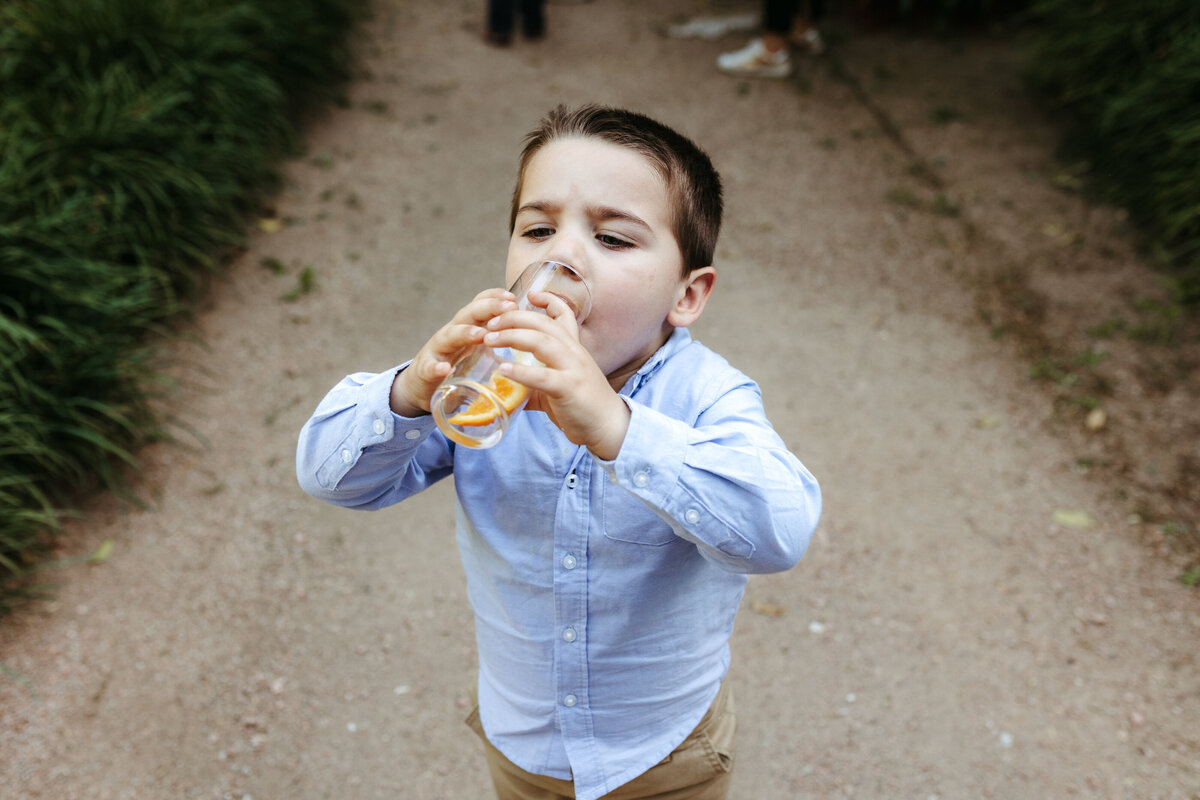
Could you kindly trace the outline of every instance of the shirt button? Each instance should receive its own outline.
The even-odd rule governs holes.
[[[577,637],[577,633],[574,628],[568,627],[563,631],[562,638],[564,642],[571,643],[575,641]]]
[[[573,707],[578,703],[578,698],[573,694],[568,694],[564,696],[563,701],[564,706],[569,707]]]
[[[353,460],[352,452],[348,449],[344,449],[341,453],[341,457],[342,461],[346,464],[351,464]]]
[[[566,554],[562,560],[562,564],[566,570],[573,570],[577,565],[577,558],[570,554]]]
[[[634,475],[633,482],[637,487],[642,488],[646,486],[649,482],[649,474],[645,471],[639,471]]]
[[[698,511],[694,509],[688,509],[685,513],[685,520],[690,524],[694,524],[698,522],[700,518],[700,515]]]
[[[420,437],[421,435],[420,431],[416,429],[409,429],[405,434],[405,438],[412,440]]]
[[[566,484],[569,489],[575,489],[578,483],[578,478],[575,473],[571,473],[567,478]]]
[[[376,419],[373,424],[373,428],[374,432],[378,435],[382,435],[385,430],[385,425],[383,421],[379,419]]]

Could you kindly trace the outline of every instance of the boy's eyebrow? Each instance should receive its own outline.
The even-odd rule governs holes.
[[[650,225],[639,217],[627,211],[613,207],[607,206],[590,206],[587,208],[588,214],[596,218],[607,221],[614,220],[619,220],[628,222],[640,226],[648,231],[652,230]]]
[[[591,205],[586,208],[587,214],[594,218],[607,221],[612,220],[626,221],[651,231],[651,226],[641,218],[629,212],[615,207],[600,205]],[[518,208],[517,214],[527,211],[531,211],[543,213],[552,213],[561,210],[561,205],[548,201],[532,201],[523,205]]]

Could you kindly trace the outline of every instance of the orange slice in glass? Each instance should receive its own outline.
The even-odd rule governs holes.
[[[495,422],[499,412],[495,404],[484,394],[480,394],[462,411],[447,419],[450,424],[460,426],[485,426]],[[525,401],[529,393],[529,388],[502,375],[496,374],[487,386],[495,395],[506,413],[511,414]]]

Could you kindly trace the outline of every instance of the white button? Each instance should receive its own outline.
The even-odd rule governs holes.
[[[567,487],[571,489],[575,489],[578,483],[578,478],[575,473],[571,473],[568,477],[566,483]]]
[[[578,698],[573,694],[567,694],[563,699],[563,704],[567,707],[573,707],[578,703]]]
[[[415,429],[409,429],[405,434],[406,438],[411,440],[414,439],[419,438],[421,434],[419,430]]]
[[[698,522],[700,518],[700,515],[698,511],[694,509],[688,509],[685,513],[685,520],[690,524],[694,524]]]
[[[376,419],[373,424],[373,428],[374,432],[378,435],[382,435],[385,430],[385,425],[383,421],[379,419]]]
[[[644,471],[640,471],[635,474],[633,480],[635,486],[641,488],[646,486],[649,481],[649,477],[648,473]]]
[[[566,554],[562,560],[562,565],[568,570],[573,570],[577,565],[577,560],[572,554]]]
[[[348,464],[352,463],[353,459],[352,452],[348,449],[344,449],[341,453],[341,457],[344,463]]]
[[[574,642],[577,637],[577,633],[573,627],[567,627],[563,632],[562,637],[563,641],[570,643]]]

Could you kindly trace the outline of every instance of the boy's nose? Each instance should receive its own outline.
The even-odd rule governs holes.
[[[546,260],[568,265],[582,276],[587,277],[588,273],[586,256],[581,247],[553,247],[546,256]]]
[[[586,249],[581,236],[570,233],[560,233],[553,242],[546,257],[547,259],[560,262],[569,265],[582,275],[587,276]]]

